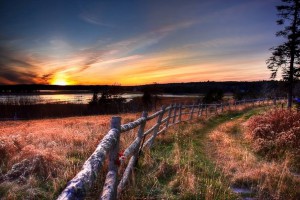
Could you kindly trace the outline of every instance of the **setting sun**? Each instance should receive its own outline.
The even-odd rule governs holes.
[[[68,83],[64,80],[56,80],[51,84],[54,85],[68,85]]]
[[[54,78],[51,82],[51,85],[63,85],[61,86],[65,85],[69,85],[69,83],[66,79],[61,77],[56,77],[58,78]]]

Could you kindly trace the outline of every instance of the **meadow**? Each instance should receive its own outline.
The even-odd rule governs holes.
[[[74,177],[81,167],[83,163],[90,155],[94,150],[96,146],[107,132],[112,115],[103,115],[99,116],[71,117],[70,118],[18,121],[10,121],[0,122],[0,141],[1,173],[0,196],[9,199],[23,199],[21,198],[33,199],[37,198],[42,199],[54,199],[63,188],[68,180]],[[126,121],[137,118],[137,114],[122,114],[123,120]]]
[[[213,116],[208,119],[197,119],[194,124],[183,123],[160,138],[153,149],[145,152],[143,158],[138,166],[127,195],[124,199],[134,196],[138,199],[204,199],[208,200],[219,199],[283,199],[299,199],[300,195],[299,159],[297,158],[299,148],[281,148],[280,152],[273,152],[273,155],[277,153],[281,157],[271,158],[266,154],[261,154],[257,148],[257,140],[250,136],[256,133],[252,126],[270,126],[270,124],[260,123],[257,118],[275,118],[293,129],[298,127],[280,118],[292,115],[290,111],[280,110],[270,110],[270,107],[262,107],[254,109],[248,109],[226,113],[218,116]],[[291,143],[300,141],[294,137],[289,142]],[[267,136],[263,139],[272,141],[273,139]],[[293,117],[300,115],[293,111]],[[275,113],[283,113],[280,115],[271,115]],[[299,137],[299,132],[295,132]]]
[[[152,149],[144,151],[128,186],[121,199],[175,199],[238,199],[242,196],[263,199],[297,199],[299,195],[299,149],[299,139],[298,122],[300,118],[298,113],[284,110],[271,110],[270,106],[263,106],[258,108],[240,107],[235,111],[231,111],[207,118],[194,119],[191,123],[183,122],[175,126],[159,137]],[[65,187],[67,182],[74,177],[86,160],[109,129],[109,125],[112,115],[73,117],[67,118],[0,122],[0,153],[1,159],[0,184],[0,196],[5,199],[55,199]],[[105,176],[106,166],[98,179],[99,183],[94,187],[92,192],[86,199],[97,199],[101,191],[101,185]],[[137,131],[133,130],[125,137],[121,137],[121,150],[131,143]],[[123,125],[140,117],[140,113],[132,113],[128,114],[121,114]],[[270,137],[268,133],[272,133],[274,137]]]

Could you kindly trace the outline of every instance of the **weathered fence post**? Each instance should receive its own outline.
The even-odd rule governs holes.
[[[200,103],[199,102],[198,109],[197,117],[201,116],[202,113],[201,112],[202,108],[200,107],[202,107]]]
[[[180,102],[179,107],[179,118],[178,119],[180,123],[182,119],[182,117],[181,119],[182,115],[182,104]]]
[[[144,133],[144,131],[147,120],[148,113],[145,110],[142,114],[142,117],[146,118],[145,122],[143,122],[140,126],[140,127],[138,131],[138,138],[139,138],[143,139],[141,141],[141,143],[139,143],[139,147],[140,145],[137,156],[137,161],[138,159],[138,158],[142,150],[143,144],[145,140],[145,137],[147,137],[143,135]]]
[[[149,147],[151,148],[153,144],[159,130],[160,125],[164,114],[165,110],[166,107],[164,106],[163,105],[161,110],[163,111],[161,113],[158,117],[157,123],[155,129],[153,131],[153,136],[151,140],[150,142],[149,140]]]
[[[194,111],[195,103],[193,103],[192,108],[190,114],[190,120],[194,119],[193,118],[193,115]]]
[[[173,124],[177,123],[176,122],[177,106],[176,102],[174,106],[174,111]]]
[[[124,172],[122,179],[121,179],[117,189],[117,194],[118,198],[116,199],[120,199],[120,196],[119,196],[125,187],[127,182],[129,179],[130,174],[133,169],[133,166],[137,164],[140,152],[141,143],[144,138],[144,135],[143,137],[145,126],[147,121],[146,121],[148,114],[148,113],[144,111],[142,114],[142,118],[145,118],[145,121],[141,123],[140,127],[139,128],[137,136],[138,140],[138,144],[137,145],[138,147],[131,158]]]
[[[173,106],[173,104],[171,104],[170,107],[168,114],[168,116],[165,127],[166,127],[166,130],[168,128],[170,119],[171,117]]]
[[[109,170],[106,176],[106,178],[102,194],[100,198],[101,200],[105,200],[116,199],[117,197],[117,187],[118,177],[117,179],[118,171],[118,166],[116,161],[119,159],[118,152],[119,154],[119,143],[120,137],[121,121],[121,117],[112,117],[111,124],[111,128],[114,129],[118,133],[115,144],[110,151],[109,156]]]

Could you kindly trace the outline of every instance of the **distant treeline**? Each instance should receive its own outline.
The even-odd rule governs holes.
[[[0,86],[0,90],[2,94],[21,94],[33,94],[38,98],[40,91],[47,90],[78,92],[85,91],[91,93],[91,101],[87,104],[37,104],[29,99],[22,99],[17,101],[10,99],[2,104],[0,104],[0,119],[25,119],[48,118],[56,117],[79,116],[102,114],[114,114],[128,112],[140,112],[144,110],[155,110],[164,104],[177,103],[177,99],[181,102],[189,98],[168,98],[162,98],[159,94],[200,94],[191,99],[192,103],[211,103],[215,102],[230,101],[223,98],[226,93],[230,94],[232,100],[250,99],[259,98],[269,98],[282,97],[286,96],[286,87],[285,82],[277,81],[238,82],[207,82],[176,83],[164,84],[152,84],[137,86],[123,86],[115,85],[111,86],[107,85],[97,86],[83,86],[79,85],[67,86],[41,85],[4,85]],[[140,97],[136,97],[131,101],[126,101],[120,94],[126,92],[139,92],[144,94]]]
[[[27,85],[26,84],[20,85],[0,85],[0,93],[38,93],[42,90],[55,90],[74,91],[78,90],[93,91],[102,91],[113,88],[118,90],[122,92],[136,92],[153,91],[161,93],[180,94],[204,94],[208,92],[213,89],[217,89],[221,90],[225,93],[253,92],[254,93],[262,92],[264,93],[268,91],[275,90],[279,92],[284,92],[286,82],[280,81],[266,81],[244,82],[228,81],[230,82],[218,82],[208,81],[206,82],[201,82],[179,83],[160,84],[156,83],[146,85],[132,86],[108,85],[70,85],[66,86],[48,85],[39,85],[35,84]]]

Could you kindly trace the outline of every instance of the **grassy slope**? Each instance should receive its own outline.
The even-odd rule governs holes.
[[[208,120],[197,119],[192,126],[191,123],[183,123],[173,128],[166,134],[161,136],[156,142],[151,152],[144,152],[143,158],[141,158],[132,183],[133,187],[125,193],[124,199],[140,198],[157,199],[235,199],[239,197],[232,193],[229,187],[232,183],[230,178],[224,173],[224,169],[218,165],[215,158],[210,154],[217,151],[216,147],[212,148],[212,144],[208,139],[210,134],[225,123],[241,118],[245,120],[261,111],[262,108],[258,109],[234,112],[213,117]],[[66,166],[60,168],[59,176],[47,178],[47,181],[37,179],[33,176],[29,176],[25,184],[17,184],[14,182],[5,182],[0,184],[0,197],[10,197],[10,199],[14,199],[24,195],[30,198],[49,199],[55,198],[63,188],[67,180],[74,176],[84,161],[94,149],[94,147],[107,129],[109,117],[107,119],[95,117],[72,118],[49,120],[38,120],[6,123],[2,122],[0,138],[7,140],[10,145],[10,140],[22,145],[22,149],[28,149],[27,146],[34,148],[32,151],[13,155],[8,158],[15,158],[8,162],[7,166],[1,166],[0,174],[8,170],[8,166],[11,166],[15,162],[22,160],[27,155],[31,156],[36,154],[43,155],[47,149],[51,141],[55,141],[55,148],[57,152],[49,152],[62,157],[58,160],[64,159]],[[238,139],[234,142],[240,142],[239,132],[242,130],[238,121],[230,128],[229,132],[236,133],[233,138]],[[91,141],[79,137],[84,132],[91,135],[95,140],[87,151],[86,147]],[[124,115],[124,122],[132,121],[140,116],[134,115],[130,116]],[[242,143],[247,150],[248,147],[246,143]],[[99,188],[97,188],[95,194],[99,194]],[[84,148],[84,153],[77,151]],[[123,140],[124,144],[129,142]],[[95,198],[92,195],[90,199]],[[82,130],[77,127],[83,128]]]
[[[91,154],[95,149],[99,142],[109,129],[111,115],[102,115],[100,116],[74,117],[58,119],[54,119],[32,120],[0,122],[0,195],[0,199],[55,199],[64,188],[68,180],[72,179],[81,168],[84,162]],[[122,114],[123,122],[131,121],[141,115],[135,114]],[[9,180],[1,180],[9,171],[14,171],[13,176],[11,175]],[[17,170],[12,170],[12,166],[19,163],[23,166]],[[40,162],[33,162],[36,158]],[[122,145],[129,145],[123,142],[122,140]],[[30,161],[24,164],[24,160]]]
[[[189,124],[181,124],[166,134],[156,141],[155,145],[150,152],[145,152],[143,157],[140,161],[133,183],[134,187],[131,187],[124,199],[132,198],[133,197],[139,199],[147,198],[154,199],[236,199],[239,197],[230,191],[228,182],[207,155],[207,134],[219,125],[234,118],[242,115],[245,111],[233,112],[226,114],[213,117],[206,121],[199,119],[192,126]]]
[[[225,123],[216,128],[213,132],[210,133],[208,143],[213,153],[210,153],[212,158],[230,182],[233,187],[238,188],[248,189],[249,193],[244,193],[243,196],[248,197],[254,196],[259,199],[300,199],[300,179],[293,175],[291,171],[292,167],[290,164],[290,158],[289,156],[276,160],[270,160],[265,157],[257,155],[253,150],[253,145],[250,140],[248,140],[247,135],[248,131],[245,123],[250,116],[256,112],[250,112],[234,120]]]
[[[240,194],[244,197],[250,197],[254,196],[260,199],[297,199],[299,194],[299,181],[291,176],[286,165],[286,159],[282,162],[270,162],[252,152],[249,142],[244,138],[243,134],[245,126],[243,123],[248,120],[251,116],[256,115],[266,110],[266,108],[257,108],[248,110],[233,112],[213,117],[208,120],[198,120],[192,125],[188,123],[179,125],[156,141],[155,146],[149,151],[145,152],[133,177],[132,185],[125,194],[124,199],[236,199],[240,199],[238,195],[233,193],[230,187],[245,188],[250,189],[252,193],[248,194]]]

